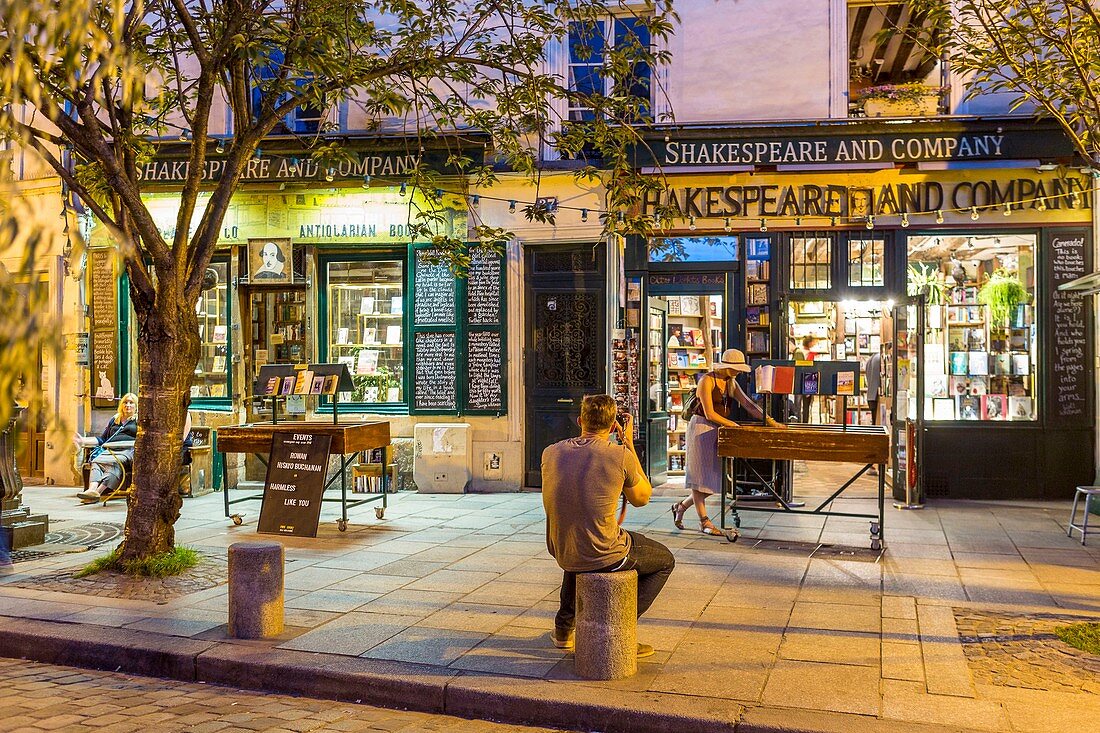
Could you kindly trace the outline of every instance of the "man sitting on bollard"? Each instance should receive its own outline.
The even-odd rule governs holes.
[[[576,574],[636,570],[638,575],[637,610],[639,617],[648,609],[665,584],[675,565],[674,557],[665,546],[638,533],[623,530],[616,515],[621,495],[635,507],[648,504],[652,490],[633,446],[633,423],[630,414],[617,415],[617,405],[611,396],[605,394],[584,397],[579,420],[582,435],[549,445],[542,454],[543,502],[547,517],[547,547],[564,572],[553,637],[556,647],[568,649],[574,648]],[[638,657],[653,655],[652,646],[638,644]],[[608,442],[613,431],[623,445]]]

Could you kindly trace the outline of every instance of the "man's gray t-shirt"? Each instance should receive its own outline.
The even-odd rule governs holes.
[[[875,352],[868,360],[866,366],[866,398],[869,400],[875,400],[879,398],[881,386],[881,355]]]
[[[636,485],[640,480],[637,461],[624,446],[612,444],[600,439],[580,437],[561,441],[546,448],[542,456],[543,502],[547,517],[547,549],[564,571],[587,572],[607,567],[624,560],[630,548],[630,537],[617,523],[617,510],[624,487]]]

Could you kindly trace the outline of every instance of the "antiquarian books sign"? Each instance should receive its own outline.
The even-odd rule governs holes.
[[[311,433],[273,433],[263,499],[257,530],[260,533],[312,537],[316,537],[329,458],[331,436]]]

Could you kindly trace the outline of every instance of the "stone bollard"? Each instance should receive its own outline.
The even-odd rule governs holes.
[[[277,636],[284,631],[284,550],[282,544],[275,542],[240,542],[230,545],[228,551],[228,633],[232,638],[253,639]]]
[[[610,680],[621,679],[634,675],[637,670],[637,572],[633,570],[613,573],[582,573],[577,575],[575,658],[575,670],[581,678],[596,680]]]

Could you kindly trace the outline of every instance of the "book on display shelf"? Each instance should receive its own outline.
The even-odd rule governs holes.
[[[701,315],[699,300],[698,296],[687,296],[681,299],[681,311],[682,315],[692,315],[696,316]]]
[[[344,345],[348,343],[349,339],[349,329],[345,327],[340,327],[337,332],[336,343],[338,345]]]
[[[952,398],[932,398],[932,410],[931,417],[935,420],[955,420],[955,400]]]
[[[801,376],[800,393],[806,395],[815,395],[819,393],[820,387],[820,372],[812,370],[810,371],[804,371]]]
[[[981,396],[968,395],[958,398],[958,409],[959,419],[966,420],[981,420]]]
[[[1008,413],[1008,396],[1003,394],[986,394],[981,396],[981,416],[983,420],[1005,420]]]
[[[1012,354],[1003,353],[995,353],[990,355],[990,360],[991,370],[993,375],[1001,376],[1010,375],[1012,372]]]
[[[1012,375],[1028,375],[1030,372],[1030,356],[1026,353],[1021,354],[1012,354]]]
[[[312,384],[313,374],[312,370],[299,370],[296,375],[294,394],[299,395],[308,394]]]
[[[836,384],[836,389],[835,394],[843,396],[851,396],[855,394],[855,373],[851,371],[838,371],[835,378]]]
[[[968,352],[962,351],[952,351],[950,354],[950,374],[964,376],[968,374]]]
[[[273,395],[277,393],[280,385],[280,377],[274,376],[268,379],[264,387],[264,395]]]
[[[314,395],[319,395],[324,393],[325,377],[324,375],[317,375],[312,377],[309,390],[309,394]]]
[[[1009,396],[1008,400],[1009,420],[1033,420],[1034,418],[1032,398],[1026,396]]]
[[[774,392],[775,367],[771,365],[761,365],[756,368],[754,376],[755,391],[761,394]]]
[[[795,390],[795,380],[796,370],[794,366],[779,365],[774,368],[773,392],[779,394],[792,394]]]
[[[972,375],[987,375],[989,372],[989,356],[987,352],[981,351],[968,351],[968,373]]]
[[[988,393],[989,389],[989,378],[986,376],[977,375],[969,378],[968,383],[968,393],[972,395],[983,395]]]
[[[682,315],[681,306],[681,301],[679,297],[675,296],[671,296],[667,298],[668,310],[668,315]]]
[[[393,325],[387,326],[386,333],[386,339],[385,343],[391,345],[400,344],[401,340],[401,326]]]
[[[370,315],[376,313],[375,298],[371,296],[364,296],[361,298],[360,313],[362,315]]]
[[[339,380],[339,376],[334,374],[324,376],[323,393],[329,395],[335,395],[337,391]]]
[[[283,377],[280,392],[281,395],[285,396],[293,394],[296,382],[296,378],[293,374],[288,376]]]

